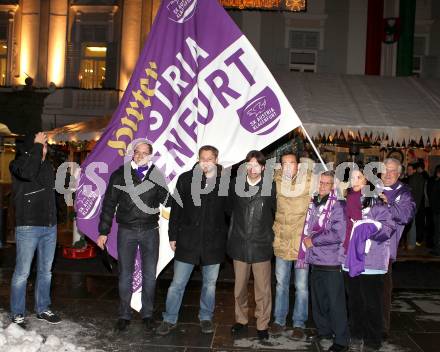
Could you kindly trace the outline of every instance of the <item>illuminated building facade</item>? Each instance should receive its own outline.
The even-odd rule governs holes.
[[[160,4],[160,0],[0,0],[0,91],[13,90],[24,84],[27,77],[32,77],[34,87],[48,90],[49,94],[45,101],[42,117],[44,130],[76,121],[112,114],[127,85]],[[255,47],[271,70],[278,70],[346,74],[371,74],[389,76],[414,74],[423,77],[440,77],[440,1],[424,0],[219,0],[228,10],[231,16]],[[399,37],[399,27],[393,27],[393,18],[399,18],[402,28],[405,13],[410,15],[406,20],[415,22],[407,36],[406,47]],[[383,34],[384,19],[391,19],[387,25],[387,33]],[[269,11],[259,11],[258,6],[267,7]]]

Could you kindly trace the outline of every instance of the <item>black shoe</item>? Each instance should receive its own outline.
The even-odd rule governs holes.
[[[151,317],[146,317],[148,318],[143,318],[143,323],[148,333],[154,332],[155,326],[155,322],[153,318]]]
[[[248,325],[246,324],[236,323],[232,326],[231,331],[233,334],[242,332],[247,331],[248,327]]]
[[[17,314],[12,317],[11,321],[19,326],[24,329],[26,329],[26,322],[24,316],[21,314]]]
[[[334,343],[333,344],[327,351],[328,352],[346,352],[350,349],[348,348],[350,347],[341,345]]]
[[[130,324],[130,320],[119,318],[114,329],[118,332],[124,332],[128,330],[128,325]]]
[[[201,320],[200,322],[201,332],[204,334],[210,334],[214,332],[214,326],[211,320]]]
[[[381,346],[377,347],[365,345],[364,344],[362,352],[378,352],[380,350]]]
[[[306,336],[305,333],[304,328],[298,327],[294,327],[292,331],[292,333],[290,337],[294,340],[300,341],[298,340],[304,340],[305,336]]]
[[[286,330],[286,327],[277,323],[272,323],[272,324],[269,330],[269,334],[272,336],[278,337],[279,336]]]
[[[156,334],[163,336],[168,335],[175,327],[176,329],[177,324],[173,324],[166,321],[162,321],[158,328],[156,330]]]
[[[264,330],[257,330],[257,336],[259,340],[268,340],[269,338],[269,336],[268,329]]]
[[[322,335],[310,334],[312,335],[308,335],[307,334],[306,341],[312,343],[317,342],[317,343],[321,341],[322,340],[332,340],[333,338],[333,336],[329,335]]]
[[[59,316],[51,311],[52,310],[48,310],[36,315],[37,319],[42,320],[44,320],[51,324],[57,324],[61,322],[61,320]]]
[[[349,352],[362,352],[363,350],[363,343],[362,339],[355,338],[351,338],[349,346]]]

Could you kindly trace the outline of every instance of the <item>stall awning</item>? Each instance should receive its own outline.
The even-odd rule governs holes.
[[[82,141],[86,140],[87,141],[96,140],[100,137],[110,120],[110,117],[99,117],[88,121],[84,121],[59,127],[47,132],[49,143],[65,142]]]
[[[14,134],[9,130],[8,126],[2,123],[0,123],[0,137],[16,137],[19,135]]]
[[[422,79],[411,77],[388,77],[287,72],[273,72],[278,82],[311,136],[316,136],[320,133],[331,134],[342,129],[345,131],[350,130],[371,133],[384,133],[389,135],[390,140],[401,141],[405,139],[429,139],[440,138],[440,79]]]

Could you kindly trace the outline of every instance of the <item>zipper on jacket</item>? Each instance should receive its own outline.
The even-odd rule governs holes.
[[[23,196],[31,195],[37,193],[38,193],[45,190],[45,188],[42,188],[42,189],[35,191],[23,194],[25,195]]]

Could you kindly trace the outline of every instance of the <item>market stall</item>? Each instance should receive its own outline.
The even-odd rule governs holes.
[[[323,157],[330,161],[339,162],[352,159],[353,155],[364,162],[383,159],[388,156],[396,157],[405,164],[422,157],[431,171],[435,165],[440,164],[440,79],[422,79],[410,77],[389,77],[321,74],[317,73],[274,72],[275,77],[300,118],[308,132],[319,147]]]

